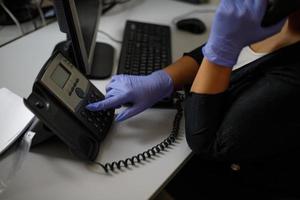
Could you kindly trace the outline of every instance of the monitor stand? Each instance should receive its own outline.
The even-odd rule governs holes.
[[[110,45],[105,43],[97,42],[95,47],[94,54],[93,62],[91,68],[91,74],[87,74],[87,77],[91,79],[102,79],[109,78],[112,74],[113,65],[114,57],[114,48]]]
[[[114,48],[110,45],[105,43],[97,42],[95,45],[93,62],[91,68],[91,72],[92,73],[88,74],[84,72],[83,73],[87,78],[92,79],[104,79],[109,78],[112,74],[113,65],[114,57]],[[74,55],[71,41],[67,40],[68,41],[63,41],[57,44],[55,47],[53,52],[60,51],[63,55],[69,59],[75,64],[76,62]],[[81,71],[80,68],[76,67]]]

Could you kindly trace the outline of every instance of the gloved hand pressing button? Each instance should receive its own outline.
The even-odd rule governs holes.
[[[174,86],[171,78],[164,70],[160,70],[146,76],[121,75],[117,75],[112,78],[111,82],[107,85],[106,90],[107,93],[104,100],[87,105],[86,108],[91,111],[95,111],[104,110],[112,108],[117,108],[123,105],[129,103],[133,105],[118,114],[115,120],[119,122],[127,119],[141,112],[150,107],[160,100],[166,97],[170,96],[173,91]]]

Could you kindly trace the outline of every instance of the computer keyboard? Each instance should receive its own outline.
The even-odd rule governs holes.
[[[126,23],[121,52],[118,69],[118,74],[142,75],[146,75],[151,73],[155,71],[163,68],[172,63],[171,54],[171,35],[169,26],[155,24],[145,23],[133,21],[127,21]]]
[[[169,26],[154,24],[140,22],[134,21],[127,21],[125,27],[118,69],[117,74],[142,75],[146,75],[150,74],[154,71],[159,70],[167,66],[172,63],[171,52],[171,32]],[[173,107],[173,102],[172,98],[167,98],[158,103],[153,107]]]

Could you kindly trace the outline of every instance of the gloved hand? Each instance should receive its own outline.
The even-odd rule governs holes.
[[[94,103],[87,105],[87,109],[92,111],[105,110],[111,108],[116,108],[128,103],[133,104],[131,106],[116,116],[115,120],[119,122],[129,118],[141,112],[150,107],[160,100],[171,95],[174,87],[173,82],[170,76],[163,70],[159,70],[152,73],[152,74],[145,76],[121,75],[117,75],[112,78],[111,82],[107,85],[106,89],[107,93],[104,100]]]
[[[264,39],[280,31],[283,25],[285,20],[283,20],[279,23],[273,26],[266,28],[261,27],[261,23],[267,8],[267,0],[222,0],[216,12],[208,42],[202,50],[204,56],[210,61],[216,64],[231,67],[235,65],[240,52],[244,47],[251,44]]]

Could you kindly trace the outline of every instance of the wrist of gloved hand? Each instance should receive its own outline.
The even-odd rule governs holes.
[[[160,96],[159,100],[163,99],[163,98],[171,96],[174,90],[174,83],[171,77],[166,71],[162,70],[158,70],[149,75],[149,76],[153,76],[153,80],[156,81],[157,81],[156,86],[160,89],[159,94],[160,92]]]
[[[202,155],[207,155],[212,148],[212,146],[216,137],[216,133],[219,127],[224,115],[225,108],[227,96],[227,93],[225,92],[217,94],[200,94],[191,92],[187,96],[185,103],[184,111],[185,117],[185,125],[186,139],[189,146],[193,151],[194,153]]]
[[[243,47],[242,45],[238,45],[234,40],[225,39],[220,37],[211,37],[206,44],[202,49],[202,52],[206,59],[215,64],[221,65],[222,66],[232,68],[236,63],[239,55]],[[222,48],[219,47],[223,46],[222,47]]]

